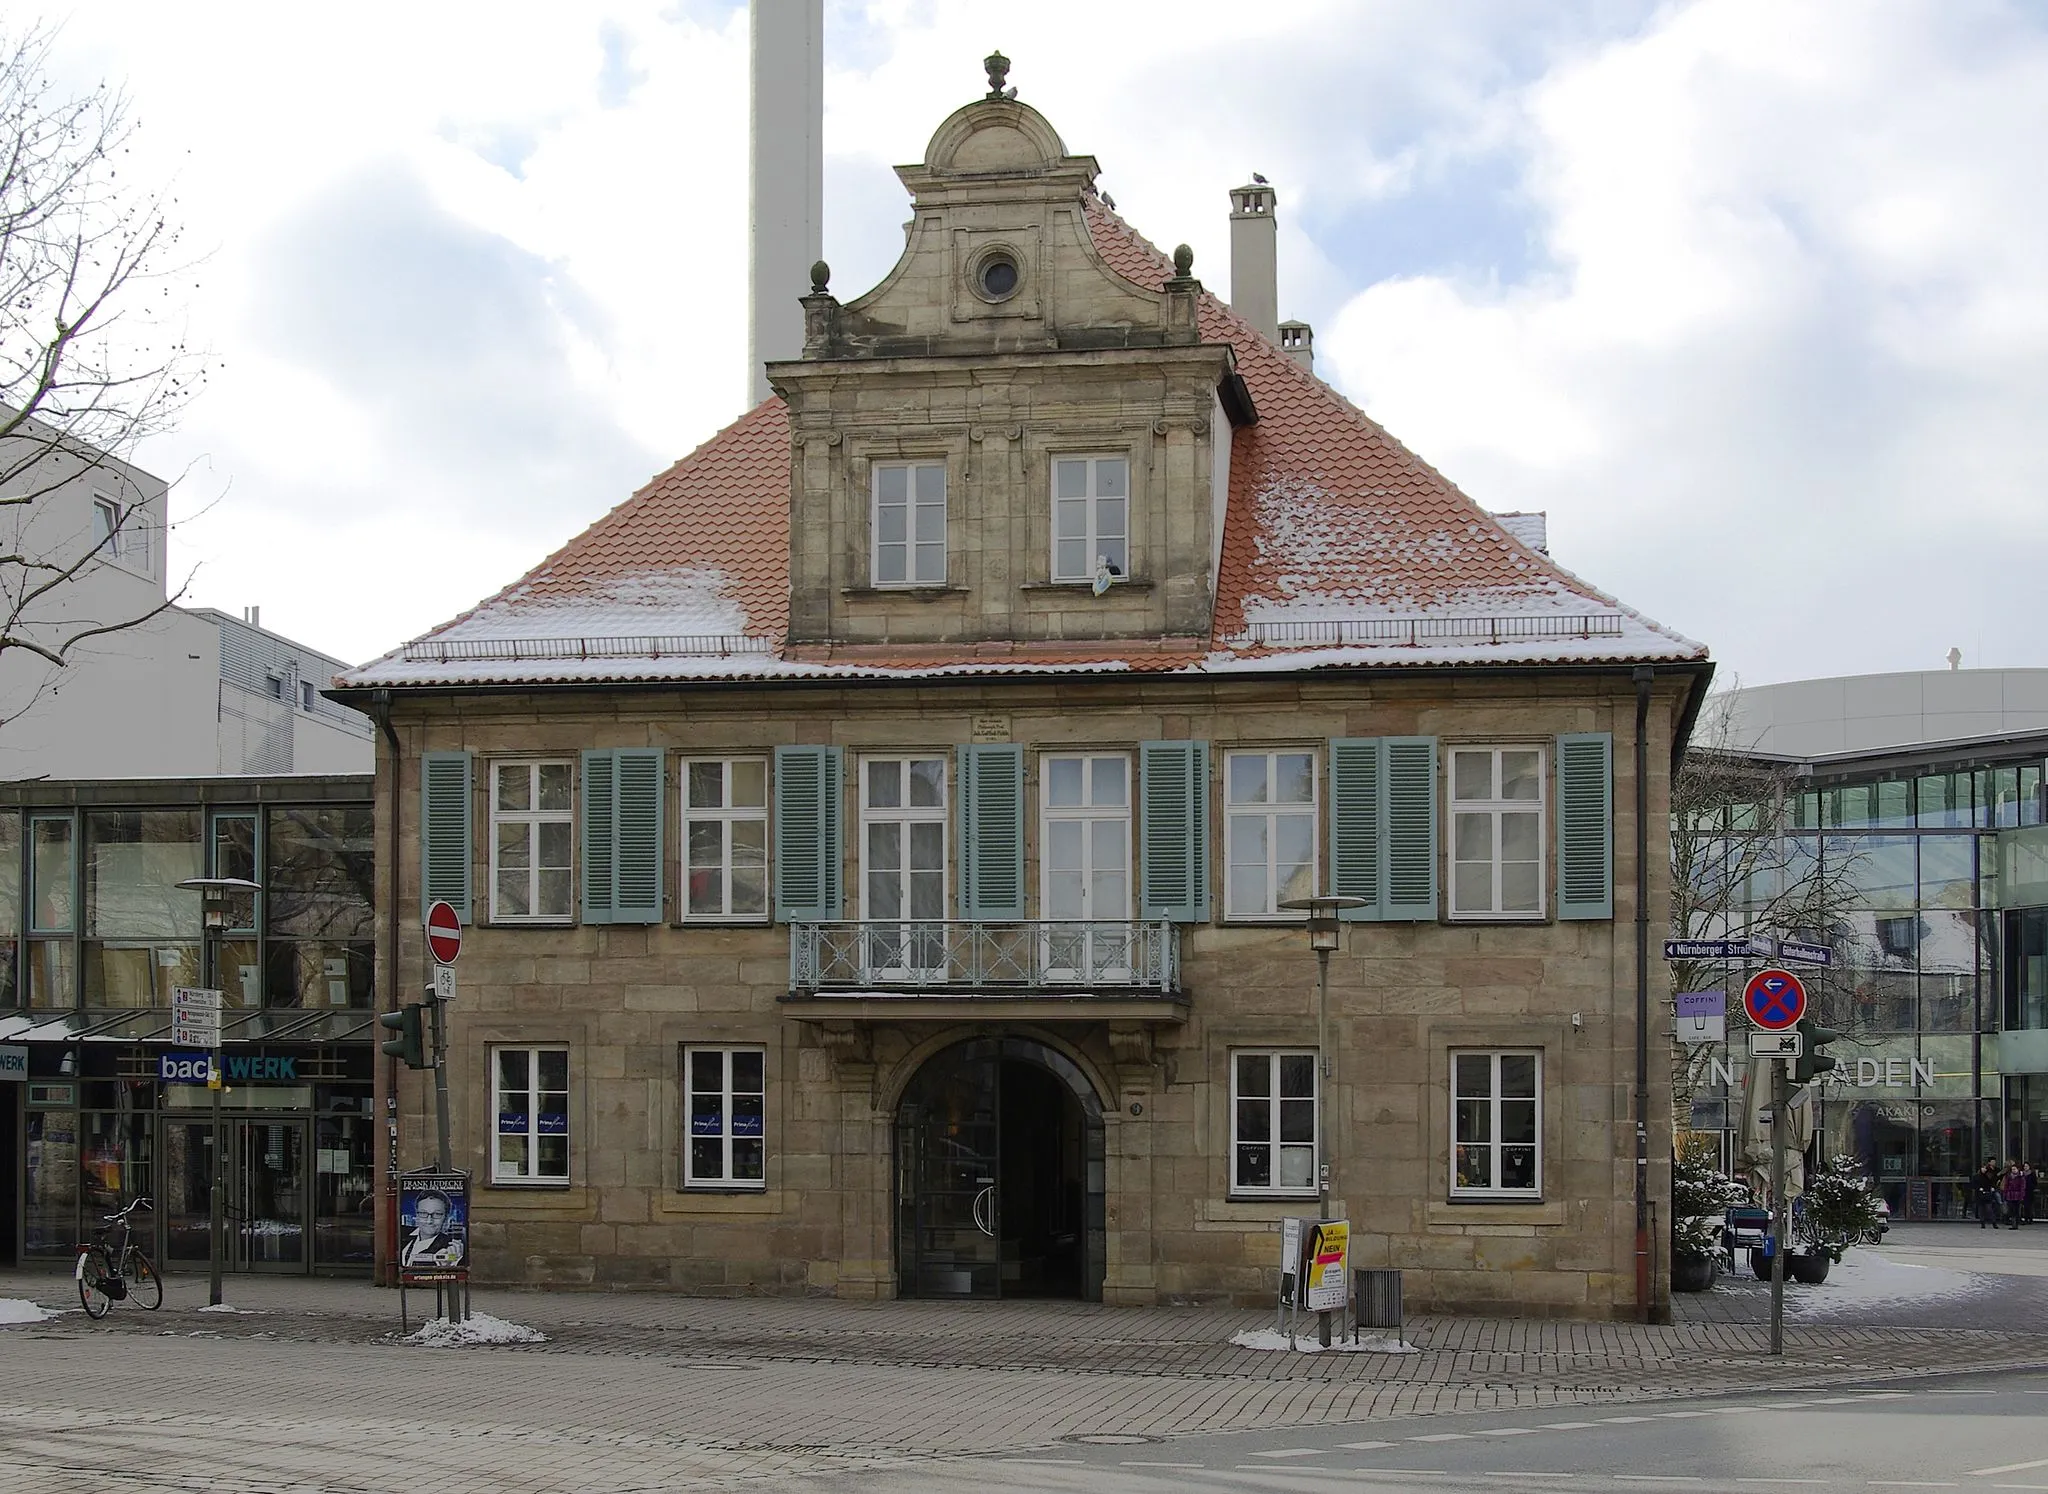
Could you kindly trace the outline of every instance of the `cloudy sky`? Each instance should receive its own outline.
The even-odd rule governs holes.
[[[978,59],[999,44],[1023,98],[1046,112],[1073,151],[1095,154],[1121,210],[1159,244],[1192,243],[1198,275],[1227,290],[1227,188],[1260,170],[1281,194],[1281,313],[1313,322],[1321,372],[1489,509],[1547,509],[1554,554],[1619,597],[1706,643],[1743,682],[1939,666],[1952,645],[1974,666],[2048,665],[2048,418],[2048,5],[1971,0],[1448,3],[1444,0],[1283,0],[1265,5],[1047,0],[1005,12],[967,0],[827,0],[825,251],[842,297],[871,285],[892,264],[907,206],[889,167],[919,157],[936,123],[983,88]],[[733,0],[301,5],[53,0],[63,81],[123,85],[142,124],[137,174],[171,182],[198,266],[182,315],[215,364],[204,396],[144,461],[179,481],[172,555],[200,604],[262,607],[265,624],[354,662],[417,634],[515,576],[740,412],[745,396],[746,10]]]

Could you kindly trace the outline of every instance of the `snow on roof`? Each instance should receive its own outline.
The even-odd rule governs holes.
[[[449,623],[336,680],[339,686],[468,686],[1064,673],[1269,673],[1331,668],[1704,661],[1706,648],[1619,604],[1550,559],[1525,515],[1491,516],[1343,397],[1281,351],[1213,294],[1202,293],[1198,315],[1203,339],[1232,346],[1260,419],[1235,433],[1211,632],[1206,639],[1109,640],[1086,644],[788,645],[789,424],[781,398],[771,397],[662,474],[518,582]],[[1095,196],[1085,197],[1083,215],[1104,263],[1131,282],[1158,287],[1173,271],[1170,261]]]

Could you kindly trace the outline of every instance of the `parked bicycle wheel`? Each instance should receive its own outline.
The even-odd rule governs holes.
[[[105,1246],[93,1245],[81,1251],[75,1272],[82,1308],[91,1319],[103,1318],[112,1306],[113,1296],[108,1287],[108,1279],[115,1274]]]
[[[163,1285],[155,1266],[141,1250],[131,1248],[128,1252],[124,1264],[129,1299],[148,1310],[155,1310],[161,1307],[163,1299]]]

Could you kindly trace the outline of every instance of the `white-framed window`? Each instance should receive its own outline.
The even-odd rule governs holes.
[[[1541,1054],[1533,1050],[1476,1051],[1462,1050],[1452,1052],[1452,1125],[1451,1194],[1452,1198],[1533,1199],[1541,1196]]]
[[[315,709],[315,684],[311,681],[301,681],[301,699],[302,709],[309,712]]]
[[[1232,1149],[1230,1191],[1235,1194],[1314,1195],[1318,1186],[1316,1109],[1319,1091],[1315,1054],[1310,1051],[1234,1051],[1231,1056]]]
[[[561,1046],[500,1047],[493,1051],[495,1122],[493,1134],[492,1179],[500,1183],[567,1183],[569,1175],[568,1049]]]
[[[861,766],[861,820],[862,918],[867,925],[864,967],[876,973],[937,968],[944,958],[944,930],[930,926],[946,918],[947,798],[946,759],[938,755],[862,759]]]
[[[1040,916],[1051,925],[1046,931],[1046,966],[1055,975],[1082,979],[1127,971],[1131,966],[1131,763],[1125,754],[1051,754],[1041,759]]]
[[[1052,459],[1052,580],[1057,581],[1093,581],[1101,567],[1112,579],[1129,575],[1129,460],[1123,456],[1059,456]]]
[[[1452,916],[1541,919],[1545,909],[1543,880],[1544,754],[1537,746],[1458,746],[1450,750],[1451,811],[1448,822]]]
[[[943,462],[876,463],[872,469],[872,582],[874,586],[944,586],[947,580],[946,509],[946,468]]]
[[[572,808],[572,764],[566,760],[504,761],[492,763],[491,830],[491,915],[494,922],[562,922],[572,918],[573,815]]]
[[[96,494],[92,500],[92,542],[95,553],[145,575],[150,573],[150,540],[146,509],[140,504],[123,507],[116,499]]]
[[[759,1190],[765,1186],[765,1051],[758,1047],[687,1046],[684,1051],[685,1099],[684,1186]]]
[[[1277,907],[1281,900],[1312,895],[1315,889],[1317,787],[1314,754],[1306,751],[1230,752],[1226,759],[1226,917],[1236,919],[1295,917]]]
[[[685,862],[685,918],[709,920],[765,919],[768,914],[767,761],[764,757],[687,758],[683,765],[683,839]]]

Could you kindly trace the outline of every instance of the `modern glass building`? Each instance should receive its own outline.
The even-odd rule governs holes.
[[[1834,966],[1808,980],[1823,1021],[1845,1034],[1831,1049],[1840,1065],[1821,1090],[1817,1124],[1829,1153],[1860,1158],[1900,1219],[1968,1218],[1968,1175],[1987,1158],[2048,1158],[2048,732],[2048,670],[1934,672],[1809,681],[1736,692],[1729,744],[1792,784],[1790,874],[1822,878],[1831,903],[1821,927],[1764,931],[1820,938],[1834,947]],[[1740,1106],[1729,1101],[1728,1074],[1743,1067],[1725,1056],[1694,1101],[1694,1129],[1723,1130],[1732,1156]],[[1732,1006],[1743,975],[1731,968],[1726,977]]]
[[[68,1262],[102,1216],[140,1193],[156,1199],[154,1253],[169,1269],[206,1267],[213,1134],[203,1065],[177,1064],[171,1037],[171,992],[178,987],[217,987],[223,994],[224,1170],[230,1270],[367,1271],[371,1263],[374,860],[369,776],[0,783],[0,1073],[16,1077],[0,1086],[0,1263]],[[215,941],[202,938],[199,895],[175,884],[201,875],[250,879],[263,889],[229,908],[229,926]]]

